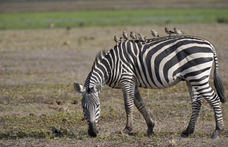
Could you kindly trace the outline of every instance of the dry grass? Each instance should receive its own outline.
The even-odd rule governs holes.
[[[151,137],[146,137],[146,125],[144,119],[136,109],[134,109],[134,125],[133,136],[124,135],[119,132],[124,128],[126,119],[125,114],[122,94],[121,90],[112,89],[106,86],[103,89],[100,95],[101,107],[101,115],[98,126],[99,134],[98,138],[90,138],[87,133],[87,125],[83,117],[82,111],[80,103],[81,95],[75,92],[73,88],[73,81],[83,83],[90,70],[94,59],[97,52],[103,49],[108,50],[114,46],[113,35],[122,35],[122,30],[140,32],[150,37],[150,29],[155,29],[164,37],[164,27],[172,28],[176,27],[182,30],[187,34],[192,35],[199,36],[209,40],[213,43],[217,51],[219,59],[220,73],[224,84],[225,90],[228,89],[227,71],[228,55],[227,49],[228,41],[228,29],[226,24],[212,24],[193,24],[157,25],[102,27],[73,28],[68,32],[64,29],[26,30],[13,31],[9,30],[0,32],[0,125],[0,146],[68,146],[162,146],[227,146],[228,138],[228,129],[226,125],[228,121],[228,115],[227,104],[222,105],[225,126],[225,130],[219,140],[211,140],[210,136],[215,127],[213,112],[210,106],[204,101],[202,108],[196,127],[195,133],[188,138],[181,138],[180,134],[187,126],[191,113],[190,99],[184,82],[170,88],[161,90],[152,90],[140,89],[142,95],[147,104],[148,111],[156,123],[154,130],[156,134]],[[61,130],[62,134],[51,134],[51,125]],[[56,104],[59,100],[64,101],[61,105]],[[71,43],[64,44],[67,40]],[[74,104],[75,99],[79,104]]]

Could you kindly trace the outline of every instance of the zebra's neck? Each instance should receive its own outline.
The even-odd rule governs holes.
[[[93,71],[91,71],[88,76],[85,82],[85,83],[84,87],[89,88],[95,87],[93,86],[96,84],[98,84],[102,86],[105,85],[108,79],[108,76],[105,72],[104,75],[100,73],[100,74]]]
[[[108,82],[109,80],[112,67],[112,65],[110,65],[110,61],[108,60],[111,59],[106,57],[110,54],[103,51],[101,53],[100,51],[96,58],[93,64],[91,71],[87,77],[84,87],[89,88],[95,87],[93,86],[96,84],[98,84],[102,86]]]

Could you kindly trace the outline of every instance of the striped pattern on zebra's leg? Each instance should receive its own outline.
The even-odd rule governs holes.
[[[202,99],[201,96],[198,96],[196,101],[192,102],[192,115],[190,121],[186,130],[182,132],[181,136],[183,137],[187,137],[190,135],[188,134],[193,134],[195,129],[195,125],[197,120],[197,118],[199,115],[200,110],[202,103],[201,104]]]
[[[217,99],[217,103],[218,105],[217,106],[213,106],[214,111],[215,115],[216,126],[215,130],[212,134],[211,138],[214,139],[218,139],[220,134],[224,129],[224,125],[223,120],[222,113],[220,105],[220,100],[218,100],[220,98],[216,95],[218,94],[214,94],[218,97],[215,99]]]
[[[125,108],[127,119],[127,121],[125,129],[122,131],[126,134],[130,134],[133,129],[133,103],[134,97],[135,83],[133,82],[132,82],[125,81],[121,82],[121,87],[123,92]]]
[[[143,116],[146,122],[148,127],[147,134],[149,136],[150,136],[154,133],[153,130],[155,124],[153,123],[151,118],[150,115],[149,115],[144,102],[143,99],[142,99],[140,94],[137,88],[136,88],[135,92],[135,96],[134,103],[136,107],[140,112]]]
[[[204,97],[213,109],[214,111],[216,126],[215,130],[212,135],[211,138],[213,139],[217,139],[219,138],[219,134],[224,130],[224,126],[223,121],[222,112],[220,104],[220,100],[218,96],[210,86],[209,83],[206,83],[206,84],[200,87],[195,87],[197,91],[198,92],[200,93],[202,97]]]
[[[192,108],[192,113],[191,118],[189,122],[188,126],[185,131],[182,132],[181,136],[183,137],[187,137],[190,135],[188,134],[193,134],[195,129],[195,125],[197,120],[197,118],[199,115],[200,110],[201,108],[202,102],[202,98],[198,92],[197,92],[195,88],[191,86],[191,85],[187,80],[186,82],[189,92],[191,98]]]

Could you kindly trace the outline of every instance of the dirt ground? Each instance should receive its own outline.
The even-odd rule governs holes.
[[[97,52],[104,49],[107,50],[111,49],[115,44],[113,40],[114,35],[121,36],[123,29],[128,32],[133,31],[137,33],[141,32],[149,38],[151,29],[157,30],[161,36],[165,36],[164,27],[172,28],[175,27],[184,31],[186,35],[198,36],[207,39],[213,44],[217,51],[219,63],[219,70],[226,92],[228,88],[228,53],[227,49],[228,45],[228,28],[226,24],[209,23],[211,24],[168,24],[104,27],[73,28],[69,31],[61,29],[19,30],[0,30],[0,125],[0,146],[105,146],[224,146],[228,146],[228,129],[227,125],[228,121],[228,103],[222,104],[225,127],[225,129],[218,140],[211,140],[210,136],[215,127],[213,112],[210,106],[204,101],[202,108],[196,127],[195,133],[188,138],[181,138],[180,134],[187,126],[191,113],[191,109],[190,100],[185,83],[182,82],[175,86],[168,89],[158,90],[152,90],[140,89],[142,95],[147,104],[147,107],[156,124],[154,130],[156,134],[151,137],[146,137],[146,125],[143,118],[135,108],[134,111],[134,125],[133,136],[127,135],[123,135],[119,132],[124,128],[126,120],[122,94],[121,90],[112,89],[106,86],[103,89],[100,95],[101,107],[101,115],[98,126],[99,134],[98,138],[92,138],[87,135],[87,124],[83,119],[82,110],[80,104],[81,95],[73,90],[73,82],[76,81],[83,84],[86,77],[89,72]],[[49,133],[53,124],[58,128],[63,128],[67,130],[65,134],[63,130],[63,136],[56,136],[52,137],[50,134],[46,136],[32,136],[35,129],[39,132],[45,134]],[[69,121],[68,123],[47,121],[46,118],[51,118],[51,116]],[[25,123],[24,136],[19,134],[22,130],[19,128]],[[60,100],[65,102],[59,105],[51,103]],[[44,126],[40,126],[41,121],[45,121]],[[13,122],[13,117],[16,117],[17,122]],[[36,118],[30,117],[32,115],[38,116]],[[15,130],[15,134],[9,133]],[[228,97],[227,91],[225,96]]]

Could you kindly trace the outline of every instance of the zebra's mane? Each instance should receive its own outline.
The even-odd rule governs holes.
[[[94,63],[93,61],[92,71],[95,67],[95,65],[97,65],[99,61],[100,61],[104,58],[107,53],[105,50],[101,50],[103,51],[99,51],[95,58]]]
[[[93,63],[93,65],[91,69],[91,71],[88,75],[86,79],[84,87],[88,88],[87,89],[87,90],[92,87],[90,81],[92,75],[92,71],[96,68],[95,67],[98,63],[100,61],[104,58],[106,54],[107,54],[105,50],[101,50],[103,51],[98,52],[98,54],[97,54]],[[94,84],[93,82],[92,85]]]

